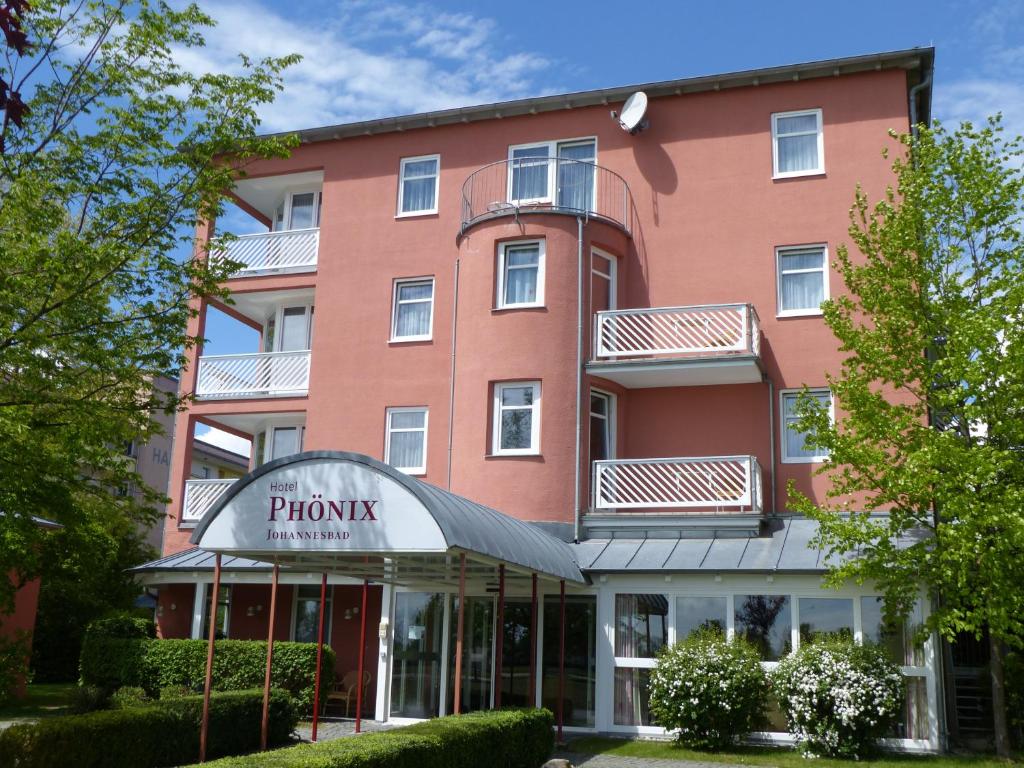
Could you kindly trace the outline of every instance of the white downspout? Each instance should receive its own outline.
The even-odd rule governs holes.
[[[574,529],[573,540],[579,542],[581,523],[580,486],[581,476],[581,449],[582,415],[581,410],[583,378],[583,300],[584,294],[583,271],[583,217],[577,217],[578,231],[577,245],[578,265],[577,326],[576,387],[575,459],[574,488]]]

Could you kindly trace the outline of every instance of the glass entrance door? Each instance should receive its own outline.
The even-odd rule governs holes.
[[[390,712],[393,717],[423,718],[437,717],[440,693],[443,628],[445,594],[398,592],[395,596],[396,602],[393,635],[393,659]]]
[[[460,711],[465,712],[488,709],[491,705],[491,684],[493,672],[494,608],[494,598],[487,596],[476,597],[466,596],[466,615],[464,620]],[[458,598],[453,597],[450,623],[448,684],[446,713],[454,712],[455,660],[458,613],[461,608]]]
[[[504,626],[501,678],[499,682],[501,690],[501,706],[523,707],[534,706],[534,702],[529,700],[530,680],[530,648],[534,639],[531,635],[531,602],[518,600],[505,602],[503,622]]]

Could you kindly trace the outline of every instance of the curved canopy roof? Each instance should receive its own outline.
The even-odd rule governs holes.
[[[584,584],[572,546],[537,527],[407,475],[366,455],[336,451],[311,451],[271,461],[236,481],[193,531],[191,541],[203,550],[266,561],[305,566],[385,580],[414,580],[417,573],[434,579],[451,575],[452,555],[464,552],[481,573],[503,563],[513,571]]]

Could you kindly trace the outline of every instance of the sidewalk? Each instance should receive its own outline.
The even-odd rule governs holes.
[[[576,768],[749,768],[725,763],[683,760],[673,760],[613,755],[585,755],[557,749],[553,757],[567,759]]]

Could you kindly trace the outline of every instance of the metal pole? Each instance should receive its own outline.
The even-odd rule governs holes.
[[[200,735],[199,762],[205,762],[209,725],[209,715],[215,640],[216,620],[221,572],[221,554],[217,553],[215,557],[215,564],[210,616],[210,624],[208,636],[208,647],[205,676],[203,708]]]
[[[557,710],[558,716],[557,740],[560,744],[562,741],[564,718],[564,696],[565,674],[565,583],[564,579],[560,581],[560,621],[559,654],[559,693]]]
[[[455,668],[454,677],[454,700],[453,713],[457,715],[461,714],[462,653],[465,606],[465,568],[466,562],[465,553],[460,553],[459,590],[459,603],[457,623]]]
[[[325,571],[322,575],[317,642],[317,655],[315,676],[314,709],[312,720],[311,742],[317,742],[317,737],[320,707],[320,698],[324,633],[324,624],[326,608],[327,575]]]
[[[357,707],[355,727],[355,733],[361,733],[361,720],[362,708],[364,665],[366,636],[368,580],[364,579],[363,584],[362,596],[361,619],[360,640],[358,658],[358,676]]]
[[[499,564],[499,581],[497,603],[496,637],[495,660],[495,686],[494,705],[496,709],[501,707],[503,652],[504,624],[505,571],[505,564]]]
[[[536,707],[536,682],[537,660],[537,645],[539,638],[537,637],[538,613],[537,574],[533,573],[531,578],[532,584],[531,617],[530,642],[530,665],[529,688],[529,701],[528,706],[532,707]]]
[[[279,572],[279,565],[275,562],[272,572],[271,596],[268,622],[269,626],[264,687],[260,746],[261,752],[267,749],[269,723],[269,699],[271,683],[271,673],[273,654],[275,615],[276,617],[276,602]]]

